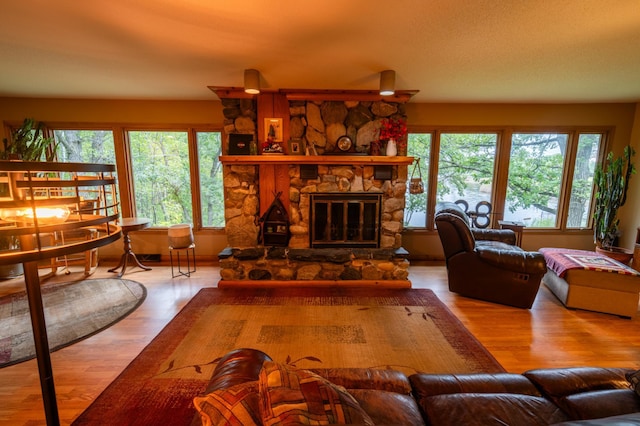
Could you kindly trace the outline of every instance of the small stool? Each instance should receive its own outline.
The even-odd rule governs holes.
[[[195,247],[194,239],[191,224],[179,224],[170,226],[168,230],[170,260],[171,264],[172,278],[179,276],[183,276],[190,277],[191,273],[196,272]],[[180,257],[181,251],[186,255],[187,267],[186,271],[182,271]],[[173,252],[176,251],[177,273],[174,272]]]

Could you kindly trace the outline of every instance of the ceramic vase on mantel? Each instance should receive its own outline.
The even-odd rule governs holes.
[[[396,156],[397,154],[397,148],[396,143],[394,139],[390,139],[387,141],[386,152],[386,156]]]

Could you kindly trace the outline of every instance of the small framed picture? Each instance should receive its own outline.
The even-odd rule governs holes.
[[[269,140],[273,142],[283,142],[283,122],[282,118],[264,118],[264,134],[265,140]]]
[[[305,155],[305,151],[304,142],[302,139],[290,139],[288,145],[288,151],[289,155]]]

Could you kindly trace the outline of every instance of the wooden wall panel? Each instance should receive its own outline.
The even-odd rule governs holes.
[[[289,182],[288,165],[283,164],[281,165],[260,165],[259,173],[260,173],[259,179],[260,215],[264,214],[272,202],[277,192],[282,192],[281,200],[285,208],[289,211]],[[258,95],[257,100],[258,117],[256,125],[258,126],[258,138],[260,149],[262,143],[266,138],[264,130],[264,118],[282,118],[283,122],[283,144],[286,153],[288,151],[287,142],[289,138],[289,102],[285,95],[280,94],[269,93]]]

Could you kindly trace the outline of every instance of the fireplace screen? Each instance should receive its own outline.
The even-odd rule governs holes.
[[[380,243],[380,226],[382,194],[356,193],[312,193],[310,197],[310,220],[311,224],[310,241],[311,248],[330,247],[353,247],[378,248]]]

